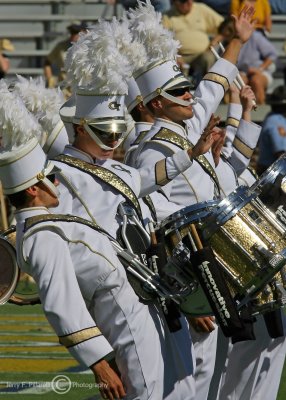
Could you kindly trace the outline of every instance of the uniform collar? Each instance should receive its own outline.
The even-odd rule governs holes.
[[[88,154],[83,151],[76,148],[71,145],[66,145],[63,153],[66,155],[76,158],[81,159],[79,160],[85,161],[89,163],[94,164],[95,162],[93,158]]]
[[[15,218],[17,223],[23,222],[25,219],[38,215],[47,214],[51,214],[51,212],[45,207],[32,207],[28,208],[24,208],[15,212]]]
[[[184,137],[187,137],[187,135],[186,131],[183,126],[171,121],[159,118],[156,118],[153,126],[159,129],[162,128],[167,128],[180,135]]]
[[[136,133],[137,135],[141,133],[143,131],[149,131],[153,125],[153,123],[145,122],[136,122],[135,125]]]

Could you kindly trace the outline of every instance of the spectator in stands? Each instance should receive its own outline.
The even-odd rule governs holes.
[[[278,55],[276,49],[268,39],[259,31],[254,31],[253,34],[247,43],[241,49],[238,59],[237,66],[245,83],[251,86],[252,89],[255,94],[257,104],[264,104],[265,102],[266,91],[273,82],[273,74],[276,68],[276,62]],[[230,41],[234,34],[233,25],[233,21],[231,17],[225,19],[218,29],[227,44]]]
[[[216,42],[216,36],[218,28],[223,19],[223,17],[206,5],[201,3],[197,3],[192,0],[172,0],[173,5],[170,11],[163,15],[163,25],[168,29],[172,30],[176,39],[181,43],[181,47],[178,52],[182,55],[182,60],[181,65],[184,63],[190,65],[190,69],[195,83],[199,82],[215,61],[214,57],[209,48],[211,43],[210,36],[215,36],[212,42]]]
[[[230,13],[238,16],[242,9],[246,5],[250,5],[254,7],[255,11],[254,18],[256,21],[256,28],[263,31],[271,32],[272,27],[271,12],[271,8],[269,0],[231,0]]]
[[[0,39],[0,79],[4,78],[8,71],[10,67],[10,64],[9,59],[6,53],[14,50],[14,47],[10,40],[6,39],[2,38],[4,39]]]
[[[272,10],[272,14],[286,14],[286,1],[284,0],[270,0],[271,10]]]
[[[265,170],[279,157],[286,151],[286,88],[283,86],[278,86],[269,98],[269,103],[271,106],[271,113],[266,118],[263,124],[259,144],[259,154],[257,171],[260,175]]]
[[[73,21],[67,28],[70,35],[68,38],[56,44],[56,45],[52,50],[47,57],[45,61],[44,68],[44,74],[46,81],[47,87],[51,88],[56,87],[59,83],[65,79],[64,64],[65,56],[68,49],[72,44],[78,40],[80,32],[84,32],[87,28],[87,23],[78,21]]]
[[[198,2],[203,3],[207,5],[217,12],[225,16],[229,14],[230,6],[230,0],[198,0]]]
[[[162,13],[168,11],[170,8],[171,7],[170,0],[151,0],[151,4],[152,4],[155,10]],[[138,3],[137,0],[119,0],[118,2],[127,10],[130,8],[134,8],[136,7]],[[111,1],[115,1],[113,0],[108,0]],[[145,1],[143,0],[142,0],[140,1]]]

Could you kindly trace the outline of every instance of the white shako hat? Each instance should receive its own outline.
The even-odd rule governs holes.
[[[13,92],[10,92],[5,81],[1,79],[0,86],[0,129],[2,137],[0,151],[0,178],[2,185],[4,194],[12,194],[23,190],[41,181],[45,184],[58,196],[58,190],[47,177],[54,170],[54,165],[47,158],[41,146],[42,134],[42,129],[33,115],[28,111],[20,97]]]
[[[131,77],[129,81],[128,82],[128,93],[126,96],[125,100],[125,104],[127,108],[128,112],[131,112],[139,103],[143,101],[143,97],[142,96],[139,88],[134,77]]]
[[[129,26],[132,33],[134,40],[144,44],[147,55],[147,61],[143,67],[136,70],[133,73],[142,96],[144,105],[157,96],[160,95],[180,104],[186,106],[190,104],[166,93],[167,90],[186,87],[187,88],[192,86],[191,82],[184,76],[176,62],[177,51],[180,46],[179,42],[174,40],[172,32],[164,28],[161,22],[162,17],[160,13],[156,12],[149,0],[145,2],[138,2],[137,8],[128,10]]]
[[[85,33],[81,33],[79,39],[67,52],[65,63],[65,69],[67,73],[67,81],[76,94],[76,105],[74,123],[83,125],[86,130],[95,141],[98,141],[98,137],[93,133],[92,127],[96,128],[97,131],[122,133],[126,130],[126,126],[124,116],[124,98],[128,90],[127,83],[132,74],[132,70],[126,57],[120,53],[115,40],[118,21],[114,18],[111,22],[101,21],[92,27]]]
[[[75,138],[75,134],[73,126],[74,119],[75,115],[76,105],[76,96],[74,93],[61,107],[59,111],[59,114],[61,119],[65,126],[69,139],[70,143],[73,143]]]
[[[19,94],[27,108],[31,113],[35,115],[43,129],[46,138],[43,147],[43,149],[50,159],[59,154],[61,154],[64,148],[69,142],[68,135],[59,114],[59,110],[65,100],[62,91],[58,88],[46,88],[45,83],[42,77],[34,79],[31,77],[28,79],[18,75],[14,85],[14,91]]]

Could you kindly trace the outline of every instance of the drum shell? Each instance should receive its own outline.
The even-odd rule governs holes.
[[[14,304],[19,305],[28,305],[39,304],[40,302],[38,293],[37,286],[34,280],[30,275],[26,273],[21,271],[18,266],[16,259],[16,232],[14,231],[4,236],[4,240],[6,240],[11,246],[11,251],[13,251],[14,262],[17,279],[15,283],[13,291],[10,294],[9,298],[7,298],[5,302],[7,301]]]
[[[235,295],[243,295],[245,289],[255,277],[265,262],[265,259],[253,250],[257,244],[274,253],[277,254],[286,247],[286,239],[285,234],[278,224],[273,224],[273,217],[267,209],[262,207],[258,199],[252,199],[235,213],[235,215],[230,218],[211,235],[208,239],[217,258],[224,269],[231,292]],[[263,291],[255,298],[254,303],[257,310],[262,309],[268,309],[264,306],[268,304],[270,309],[276,308],[274,304],[277,298],[277,293],[272,285],[267,285]],[[286,284],[283,279],[283,275],[280,272],[275,275],[274,280],[279,283],[285,288]],[[209,223],[206,219],[205,226]],[[281,306],[277,303],[277,309]]]

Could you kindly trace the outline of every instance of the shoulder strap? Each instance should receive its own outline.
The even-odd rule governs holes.
[[[147,130],[143,131],[142,130],[135,140],[131,145],[131,146],[135,145],[139,145],[144,138],[145,138],[149,131]]]
[[[155,222],[157,222],[157,216],[155,207],[151,198],[149,195],[145,195],[147,196],[142,197],[143,202],[146,204],[150,211],[152,217]]]
[[[188,150],[189,148],[193,148],[194,146],[190,140],[181,136],[175,132],[172,131],[166,128],[161,128],[158,133],[154,135],[151,139],[152,140],[164,141],[172,144],[184,150]],[[220,192],[220,187],[218,178],[214,169],[207,159],[204,155],[197,156],[195,159],[200,165],[206,173],[210,176],[216,187],[219,194]]]
[[[57,214],[41,214],[31,217],[30,217],[25,220],[24,233],[25,233],[31,228],[43,222],[70,222],[74,223],[74,222],[82,224],[91,228],[109,237],[110,239],[114,240],[109,233],[105,231],[105,230],[95,223],[80,217],[75,216],[71,215]]]
[[[63,163],[78,169],[90,175],[99,179],[108,185],[115,189],[122,194],[125,198],[136,210],[140,218],[142,219],[142,214],[139,202],[135,194],[129,185],[113,172],[101,166],[95,165],[73,157],[65,155],[59,155],[54,158],[55,161],[59,161]]]

